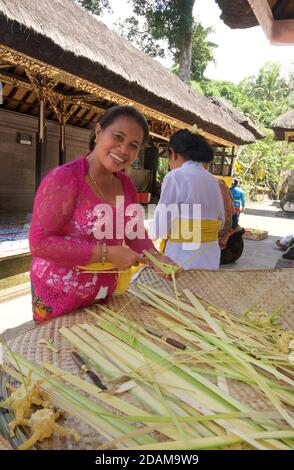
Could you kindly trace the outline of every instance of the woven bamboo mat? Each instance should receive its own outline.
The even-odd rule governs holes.
[[[0,435],[0,451],[7,450],[11,450],[12,448],[7,440],[2,437],[1,433]]]
[[[177,279],[177,285],[179,289],[188,288],[194,293],[202,297],[209,302],[214,304],[234,314],[239,315],[251,306],[256,305],[255,308],[269,313],[282,306],[282,313],[281,318],[283,326],[288,329],[294,330],[294,271],[291,269],[282,269],[280,270],[254,270],[242,271],[232,270],[218,271],[192,270],[183,272]],[[172,283],[159,279],[153,271],[149,269],[142,272],[140,279],[141,282],[154,283],[155,287],[173,294],[173,287]]]
[[[58,331],[62,326],[69,327],[82,323],[93,323],[91,317],[82,311],[78,311],[72,314],[63,316],[32,329],[11,339],[8,343],[12,350],[19,353],[36,364],[43,362],[48,362],[86,380],[72,360],[70,355],[73,348],[70,343],[65,340]],[[65,414],[63,419],[57,421],[64,426],[78,430],[81,437],[79,443],[75,443],[73,439],[69,437],[60,436],[59,434],[54,434],[54,438],[45,440],[41,445],[41,448],[52,450],[67,449],[94,449],[102,444],[101,438],[93,428],[71,416]],[[60,352],[55,353],[38,343],[42,338],[49,339],[54,339],[54,343]]]
[[[225,271],[220,272],[204,271],[187,271],[181,274],[177,281],[178,289],[187,288],[209,301],[239,316],[247,308],[256,303],[256,307],[270,313],[277,307],[283,306],[282,320],[285,327],[289,329],[294,329],[294,271],[285,269],[278,271]],[[59,332],[61,326],[69,327],[83,323],[94,323],[93,317],[83,310],[60,317],[16,336],[8,341],[9,345],[12,349],[37,364],[43,361],[68,371],[87,380],[72,361],[71,354],[73,347]],[[75,443],[71,438],[56,435],[40,444],[43,449],[95,449],[106,441],[93,428],[71,416],[66,415],[59,424],[76,429],[81,437],[79,443]],[[153,314],[138,300],[128,294],[114,297],[108,306],[117,312],[124,307],[123,314],[127,317],[152,327],[154,320]],[[229,388],[231,395],[257,410],[273,410],[271,405],[261,392],[255,392],[250,386],[229,380]],[[149,269],[144,269],[138,281],[145,283],[152,283],[155,287],[173,295],[172,283],[159,278]],[[43,338],[54,339],[54,343],[60,352],[56,354],[38,343]],[[99,304],[90,308],[94,312],[99,313]],[[170,352],[174,350],[171,346],[165,345]],[[106,377],[101,377],[102,381],[108,382]]]

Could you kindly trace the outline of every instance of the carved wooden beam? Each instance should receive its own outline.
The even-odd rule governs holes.
[[[53,79],[77,89],[90,95],[95,95],[97,99],[104,100],[120,105],[128,105],[133,106],[143,113],[147,119],[158,121],[169,124],[176,129],[190,128],[191,126],[186,123],[151,108],[100,86],[87,80],[56,68],[48,65],[36,59],[2,45],[0,45],[0,59],[2,60],[21,67],[34,73],[40,74],[45,77]],[[202,130],[201,134],[209,140],[216,143],[231,147],[235,145],[231,142]]]
[[[21,77],[18,77],[13,74],[11,74],[0,72],[0,80],[7,84],[15,86],[20,88],[24,88],[32,90],[32,88],[31,83],[27,80]]]
[[[51,97],[50,104],[52,107],[52,103],[56,103],[58,107],[58,103],[65,99],[69,104],[71,103],[78,107],[82,107],[86,109],[91,110],[101,115],[105,110],[91,103],[85,102],[83,101],[84,99],[83,95],[64,95],[58,91],[54,90],[53,89],[55,85],[55,81],[47,82],[48,88],[45,83],[39,82],[38,78],[30,74],[31,76],[32,82],[25,78],[21,77],[11,74],[0,72],[0,78],[3,82],[18,88],[24,88],[34,92],[39,99],[40,92],[48,97]],[[40,89],[43,85],[44,89]],[[73,112],[77,108],[74,108]],[[94,98],[97,100],[97,97]]]
[[[47,97],[49,102],[55,113],[58,119],[60,124],[64,126],[67,124],[68,120],[78,107],[77,103],[73,105],[67,100],[63,99],[56,100],[56,95],[54,94],[48,93]]]

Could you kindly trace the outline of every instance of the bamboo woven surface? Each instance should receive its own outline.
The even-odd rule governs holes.
[[[177,285],[179,289],[188,288],[194,293],[201,296],[209,302],[221,307],[230,312],[237,315],[241,315],[245,310],[255,304],[257,309],[262,310],[269,313],[277,308],[282,307],[282,313],[281,318],[283,326],[288,329],[294,330],[294,269],[282,269],[280,270],[257,270],[239,271],[235,270],[217,271],[198,271],[194,270],[186,271],[179,276],[177,280]],[[173,290],[172,284],[163,280],[159,280],[152,270],[149,269],[142,272],[140,279],[141,282],[154,283],[155,287],[160,288],[172,294]]]
[[[7,450],[11,450],[12,448],[8,441],[0,434],[0,451]]]
[[[86,380],[87,378],[83,376],[78,368],[72,360],[70,352],[74,349],[71,344],[64,339],[58,331],[62,326],[69,327],[82,323],[93,323],[91,317],[82,311],[78,311],[72,314],[63,316],[32,329],[11,339],[8,343],[11,349],[21,354],[36,364],[43,362],[48,362]],[[45,440],[41,445],[42,448],[51,450],[68,449],[93,449],[101,445],[102,442],[96,431],[85,423],[73,417],[66,414],[65,417],[58,421],[62,425],[78,430],[81,437],[80,441],[76,444],[72,438],[61,436],[55,433],[53,438]],[[39,343],[42,338],[49,339],[54,339],[55,346],[59,349],[59,353],[55,353]]]
[[[233,313],[240,315],[242,311],[256,303],[258,308],[270,313],[275,308],[283,306],[282,320],[285,327],[289,329],[294,329],[294,320],[293,305],[294,293],[293,270],[283,270],[279,271],[253,271],[243,272],[233,271],[219,272],[197,271],[187,271],[181,274],[177,281],[178,289],[187,288],[209,301]],[[68,327],[83,323],[94,323],[93,317],[84,310],[60,317],[16,336],[9,341],[9,345],[12,349],[38,365],[41,361],[48,362],[71,373],[86,379],[73,362],[71,357],[72,345],[58,332],[62,326]],[[106,441],[97,432],[86,424],[67,414],[60,424],[77,429],[81,437],[80,442],[76,443],[70,438],[57,435],[41,443],[41,447],[47,449],[94,449]],[[113,297],[108,307],[116,311],[123,309],[123,314],[129,318],[152,327],[154,320],[152,309],[147,309],[139,300],[127,295]],[[272,406],[262,394],[253,390],[250,386],[229,380],[229,388],[231,395],[257,410],[272,410]],[[156,276],[152,270],[145,269],[138,280],[144,283],[151,283],[155,287],[169,293],[173,294],[173,288],[171,283]],[[54,343],[60,352],[56,354],[38,343],[43,338],[54,339]],[[95,305],[89,310],[99,313],[99,305]],[[166,344],[168,351],[174,352],[174,348]],[[102,381],[108,382],[106,377],[101,377]]]

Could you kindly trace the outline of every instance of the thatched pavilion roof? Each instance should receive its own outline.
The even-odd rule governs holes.
[[[277,128],[294,131],[294,109],[290,109],[278,117],[271,125],[273,129]]]
[[[233,119],[251,132],[257,139],[261,139],[265,137],[265,135],[250,119],[250,118],[223,98],[217,97],[210,97],[209,100],[214,104],[220,107],[221,110],[230,115]]]
[[[227,114],[204,97],[197,94],[177,77],[159,63],[131,45],[131,44],[81,8],[73,0],[39,0],[32,5],[32,0],[0,0],[0,44],[98,85],[174,118],[191,125],[195,124],[207,132],[236,144],[245,144],[255,141],[255,134],[233,119],[231,115]]]
[[[285,140],[285,133],[288,132],[294,132],[294,108],[289,110],[281,115],[271,124],[271,128],[272,128],[275,134],[275,138],[278,140]]]
[[[233,29],[238,28],[247,28],[257,26],[258,22],[247,0],[215,0],[222,12],[220,17],[224,22],[228,26]]]
[[[259,25],[259,23],[248,0],[215,0],[222,12],[220,17],[229,28],[238,28],[243,29]],[[293,0],[268,0],[268,3],[273,15],[274,20],[285,20],[294,19],[294,4]]]

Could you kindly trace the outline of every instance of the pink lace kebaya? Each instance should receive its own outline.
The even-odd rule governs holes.
[[[118,208],[112,208],[113,222],[113,238],[97,240],[94,235],[100,216],[99,205],[106,203],[95,194],[85,179],[89,169],[89,164],[85,155],[78,159],[52,170],[43,180],[37,192],[34,205],[30,235],[30,247],[33,258],[31,269],[31,279],[34,293],[48,308],[48,312],[43,320],[39,317],[34,319],[41,322],[86,306],[96,301],[112,295],[116,286],[117,274],[108,274],[86,273],[75,266],[88,264],[92,257],[93,247],[105,242],[109,245],[122,245],[124,239],[115,239],[117,215]],[[124,195],[124,213],[129,204],[135,203],[135,188],[129,177],[121,171],[116,174],[122,183]],[[155,249],[153,244],[146,234],[144,239],[127,240],[127,245],[139,254],[145,249]],[[123,219],[125,233],[126,224],[131,220],[125,215]]]

